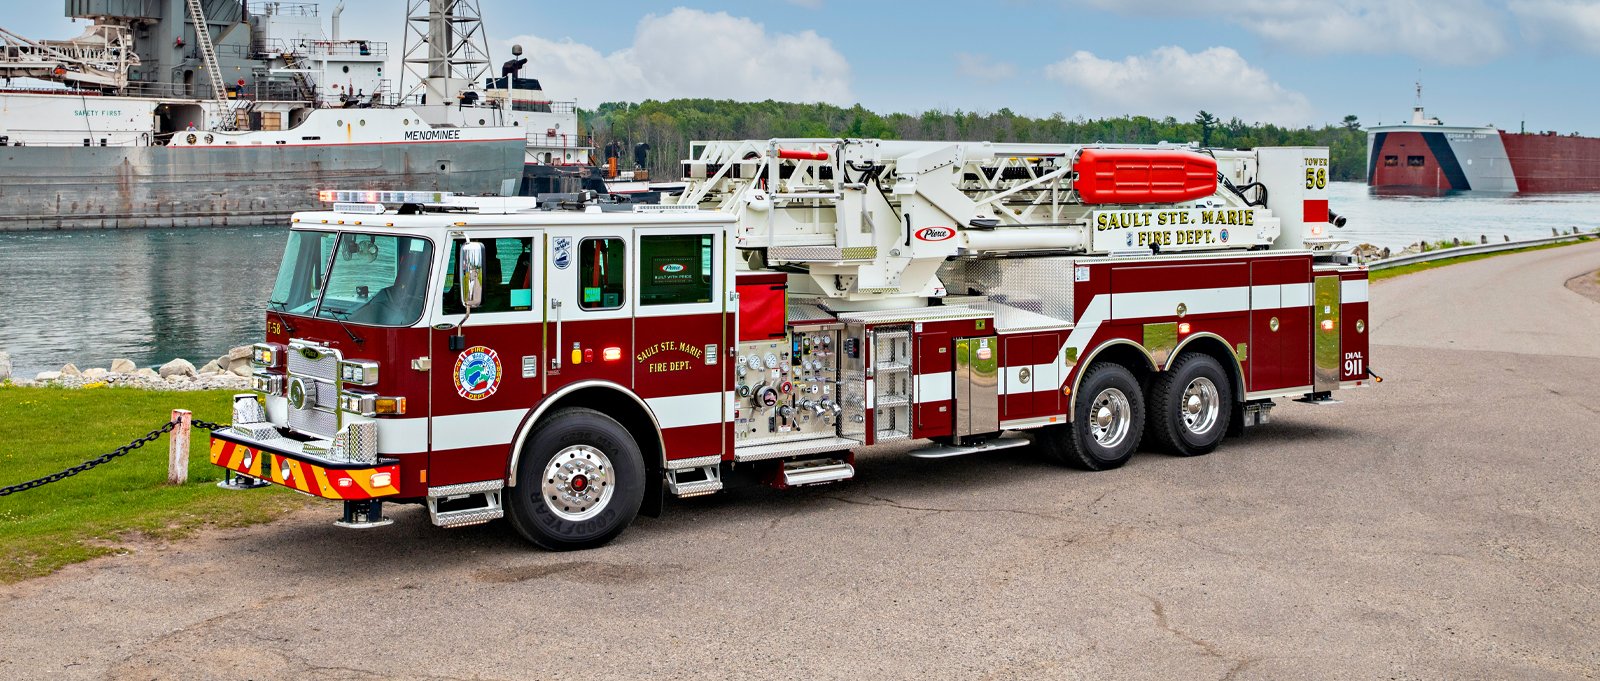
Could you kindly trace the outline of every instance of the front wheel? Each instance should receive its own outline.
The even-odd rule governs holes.
[[[1150,433],[1160,449],[1178,456],[1197,456],[1213,452],[1224,438],[1232,416],[1233,401],[1230,375],[1214,357],[1195,353],[1182,356],[1173,367],[1156,379],[1151,388],[1149,425]]]
[[[1089,368],[1081,379],[1078,392],[1074,397],[1074,421],[1067,426],[1054,428],[1042,438],[1047,452],[1058,461],[1077,468],[1094,471],[1106,470],[1119,467],[1127,462],[1137,450],[1144,428],[1145,410],[1139,383],[1128,369],[1118,364],[1102,363]]]
[[[599,547],[618,535],[635,519],[643,500],[646,472],[640,448],[624,427],[615,420],[593,409],[569,408],[550,415],[528,441],[517,467],[517,486],[507,491],[508,517],[514,528],[529,541],[548,550],[575,550]]]

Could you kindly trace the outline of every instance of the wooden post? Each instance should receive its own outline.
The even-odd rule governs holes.
[[[189,410],[179,409],[173,409],[171,418],[179,423],[169,434],[169,457],[168,484],[175,485],[181,485],[187,482],[192,414]]]

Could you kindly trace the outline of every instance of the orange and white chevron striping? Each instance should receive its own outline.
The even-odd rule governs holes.
[[[378,498],[398,494],[399,464],[390,464],[358,469],[327,468],[260,449],[214,437],[211,441],[210,459],[213,464],[244,474],[290,488],[309,495],[336,500],[354,500]],[[382,485],[374,485],[375,475],[378,482],[388,481]]]

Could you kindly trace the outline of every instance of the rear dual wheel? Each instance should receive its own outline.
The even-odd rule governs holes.
[[[1208,355],[1193,353],[1180,357],[1176,364],[1158,377],[1151,386],[1149,402],[1151,412],[1148,427],[1150,437],[1159,449],[1178,456],[1195,456],[1207,454],[1215,450],[1224,438],[1232,415],[1233,403],[1231,382],[1228,374],[1220,362]]]
[[[1040,439],[1047,452],[1058,461],[1084,470],[1099,471],[1121,467],[1132,457],[1146,433],[1158,449],[1179,456],[1198,456],[1214,451],[1225,436],[1234,408],[1230,376],[1219,361],[1207,355],[1194,353],[1182,356],[1175,365],[1154,379],[1146,396],[1137,379],[1125,366],[1104,362],[1086,370],[1074,399],[1074,422],[1043,431]]]
[[[1113,363],[1101,363],[1089,368],[1083,376],[1074,399],[1074,423],[1051,428],[1042,433],[1041,442],[1051,457],[1064,464],[1090,471],[1108,470],[1122,466],[1136,451],[1145,428],[1145,406],[1139,382],[1127,368]]]

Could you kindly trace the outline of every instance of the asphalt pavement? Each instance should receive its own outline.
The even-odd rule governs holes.
[[[67,568],[52,576],[0,588],[0,678],[348,679],[875,678],[1222,678],[1255,679],[1594,678],[1600,672],[1600,305],[1563,287],[1565,279],[1600,268],[1600,242],[1493,258],[1415,274],[1373,285],[1372,366],[1387,382],[1341,393],[1342,405],[1317,407],[1281,402],[1271,423],[1196,460],[1142,453],[1120,471],[1085,473],[1058,468],[1026,448],[962,458],[920,461],[885,451],[860,457],[858,479],[841,485],[784,492],[760,488],[670,503],[663,519],[641,519],[610,547],[582,553],[544,553],[527,547],[503,524],[458,530],[432,528],[419,508],[401,508],[394,526],[360,533],[332,527],[332,505],[244,530],[221,530]]]

